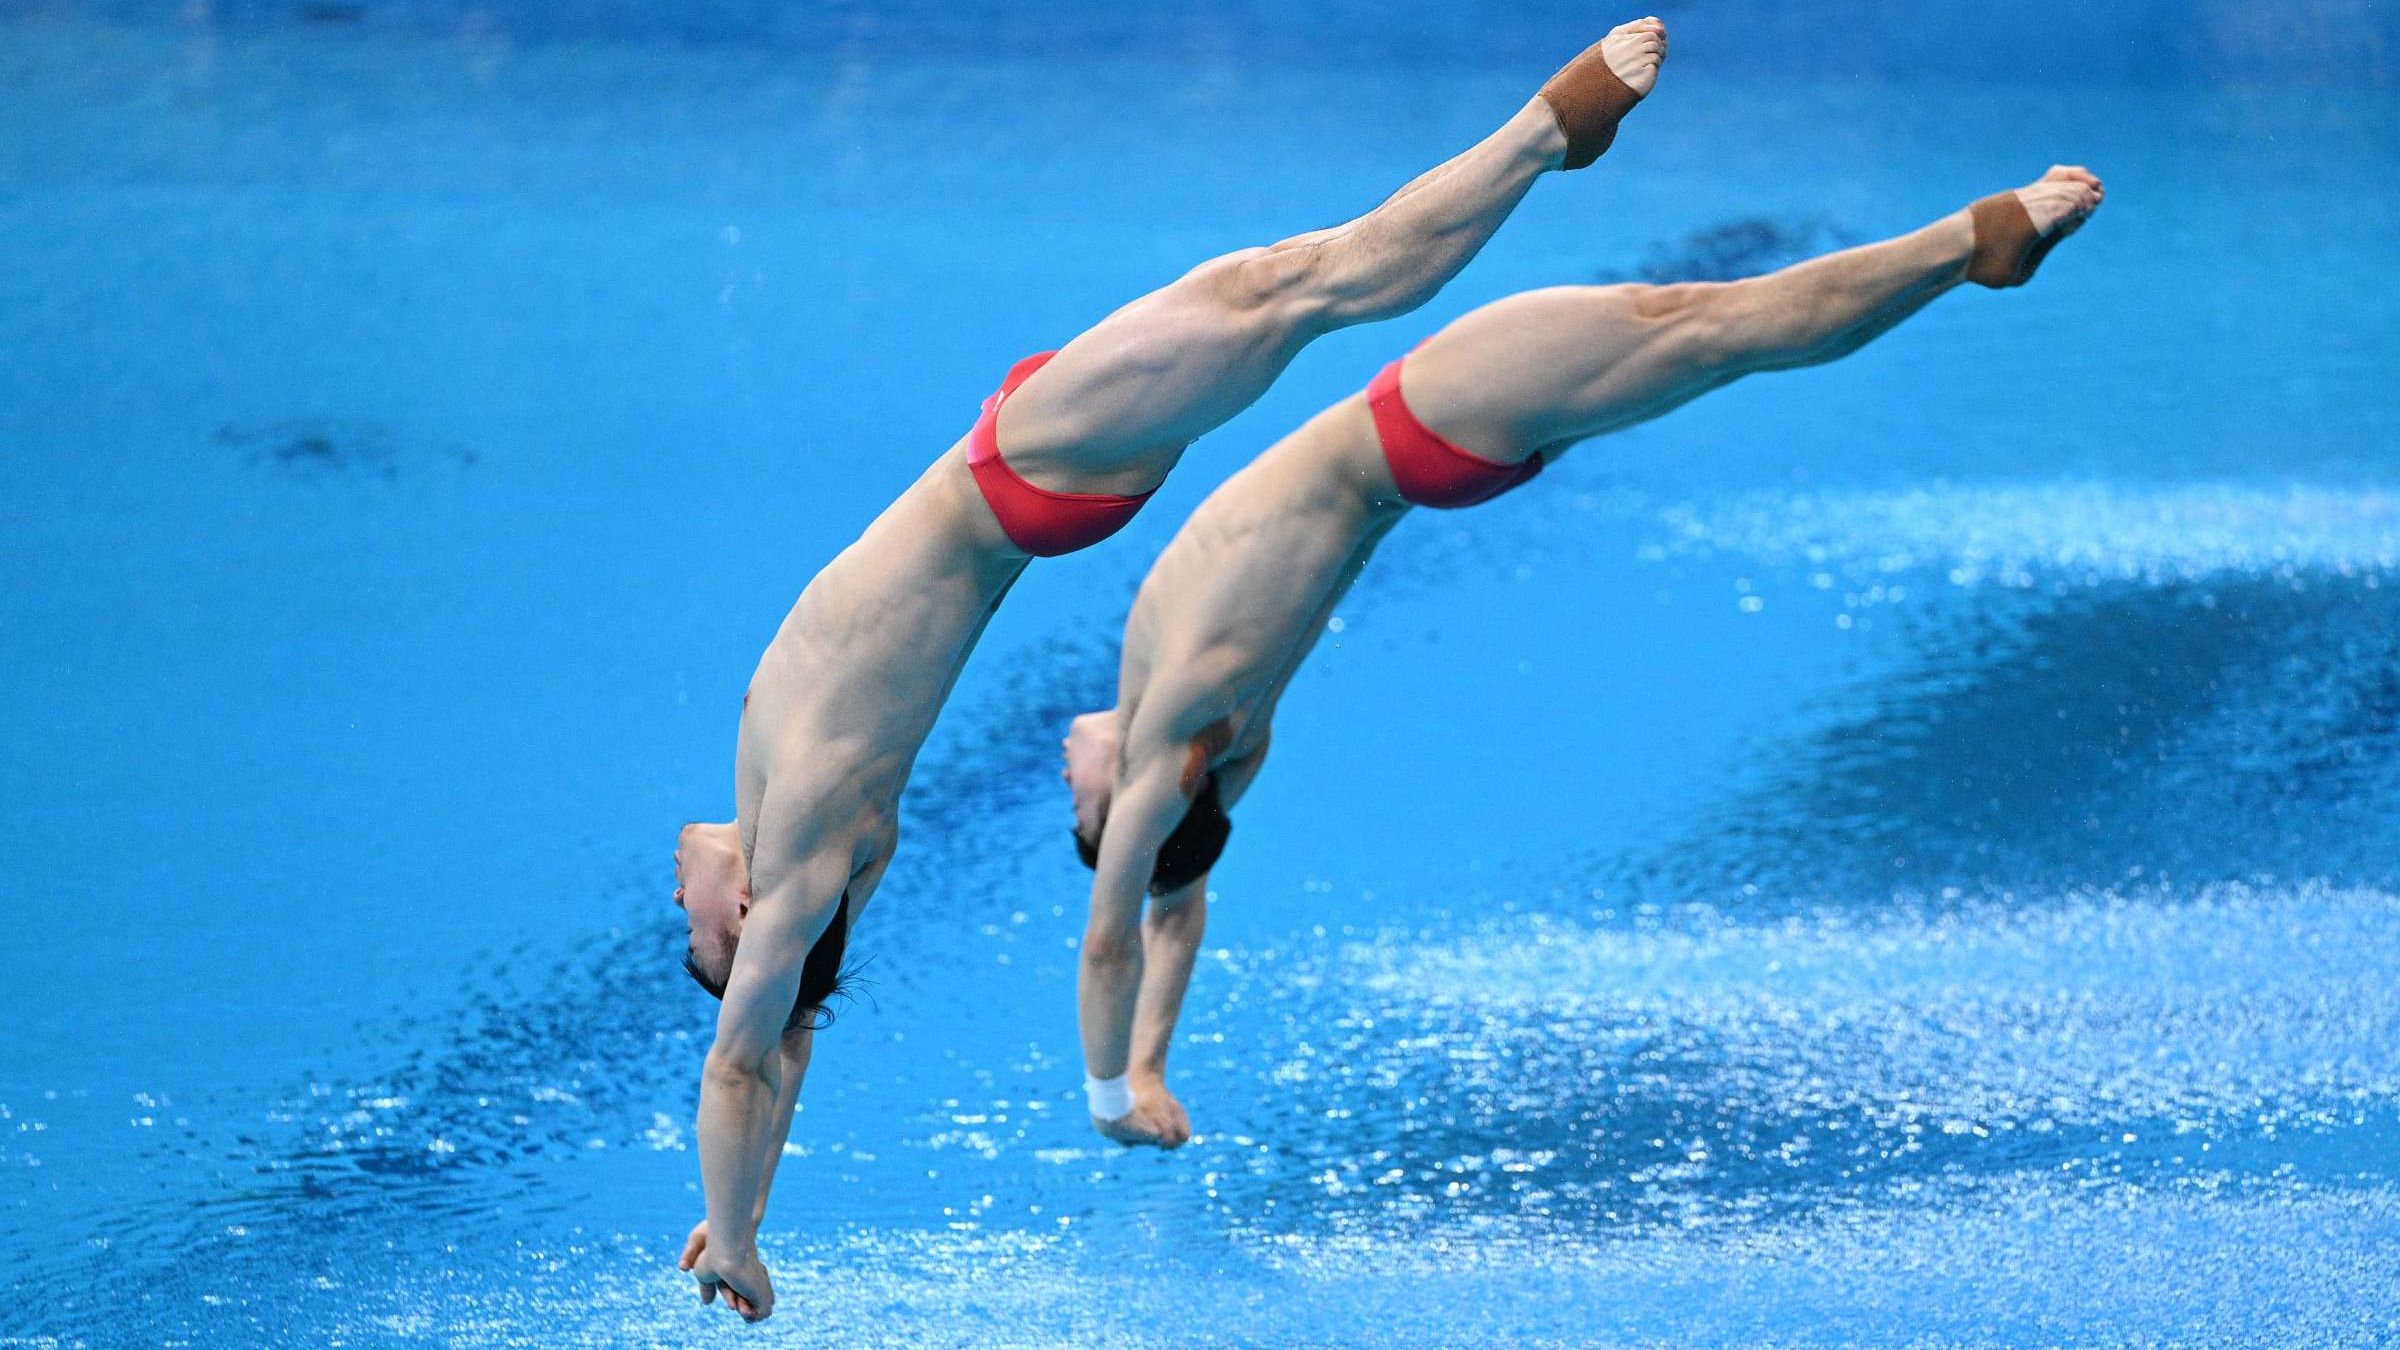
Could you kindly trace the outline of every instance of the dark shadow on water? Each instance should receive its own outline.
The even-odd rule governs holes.
[[[462,471],[478,464],[477,452],[460,446],[411,446],[390,426],[370,420],[309,417],[258,424],[225,423],[216,428],[214,439],[220,445],[243,453],[247,462],[304,482],[317,483],[356,479],[397,482],[402,473],[423,464],[440,463]]]
[[[1121,617],[1102,625],[993,655],[1002,665],[997,685],[972,708],[960,710],[942,754],[925,759],[912,776],[906,804],[908,836],[893,866],[903,878],[934,866],[984,868],[1047,842],[1067,851],[1071,814],[1060,775],[1062,738],[1074,716],[1115,706]],[[1051,822],[1055,829],[1026,831],[1029,817]],[[956,879],[945,875],[942,890]]]
[[[1653,243],[1630,268],[1601,268],[1592,279],[1599,283],[1641,282],[1653,284],[1733,281],[1765,273],[1859,242],[1853,234],[1820,217],[1785,218],[1755,217],[1728,221],[1694,231],[1677,240]]]
[[[2393,878],[2396,839],[2388,805],[2400,783],[2400,597],[2371,577],[2316,576],[2297,579],[2246,577],[2148,587],[2116,585],[1975,610],[1932,628],[1910,668],[1840,695],[1821,710],[1822,730],[1765,752],[1748,782],[1698,822],[1669,853],[1625,877],[1640,898],[1671,903],[1697,899],[1757,914],[1761,906],[1875,904],[1897,893],[2055,890],[2161,874],[2186,882],[2280,876],[2380,885]],[[1622,860],[1595,860],[1594,873],[1616,873]]]

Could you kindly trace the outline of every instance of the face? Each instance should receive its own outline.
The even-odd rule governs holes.
[[[676,888],[673,901],[688,917],[691,964],[715,987],[721,989],[730,972],[730,951],[740,932],[751,898],[736,824],[729,822],[716,824],[696,823],[683,826],[675,854]]]
[[[1107,811],[1113,785],[1117,755],[1117,720],[1114,710],[1084,714],[1075,718],[1063,743],[1064,759],[1061,776],[1071,788],[1077,835],[1088,842],[1098,839]]]

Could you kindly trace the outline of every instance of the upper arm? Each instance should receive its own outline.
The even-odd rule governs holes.
[[[849,875],[846,860],[821,853],[783,871],[770,890],[755,890],[724,994],[710,1059],[722,1065],[763,1073],[784,1048],[784,1032],[797,997],[807,956],[831,920]]]
[[[1180,768],[1173,755],[1129,751],[1125,771],[1120,777],[1113,796],[1094,870],[1091,927],[1104,931],[1127,931],[1137,924],[1159,851],[1190,804],[1182,785]]]
[[[1228,810],[1235,806],[1255,780],[1262,767],[1272,743],[1270,730],[1249,753],[1218,768],[1214,775],[1222,805]]]

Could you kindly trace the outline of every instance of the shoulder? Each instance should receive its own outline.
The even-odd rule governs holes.
[[[748,822],[753,891],[762,898],[786,879],[804,878],[803,885],[841,884],[889,851],[891,811],[880,808],[854,777],[828,771],[834,766],[818,762],[772,777],[758,803],[755,822]]]

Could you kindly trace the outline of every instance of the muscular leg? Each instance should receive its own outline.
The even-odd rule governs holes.
[[[1976,242],[1968,211],[1959,211],[1895,239],[1825,255],[1767,275],[1730,283],[1559,288],[1512,297],[1464,316],[1408,361],[1404,386],[1410,405],[1429,427],[1475,453],[1506,461],[1654,417],[1748,373],[1821,364],[1850,354],[1962,282]],[[2074,228],[2099,203],[2098,181],[2082,170],[2064,169],[2018,191],[2037,225],[2045,234]]]
[[[1155,451],[1182,446],[1254,403],[1306,343],[1338,328],[1396,316],[1423,304],[1470,261],[1517,205],[1538,175],[1559,167],[1568,142],[1548,104],[1536,98],[1475,147],[1420,176],[1373,211],[1341,226],[1219,258],[1116,311],[1070,343],[1007,403],[999,426],[1000,448],[1019,472],[1041,486],[1086,491],[1140,492],[1154,485],[1160,472]],[[1663,28],[1647,20],[1616,29],[1600,46],[1611,69],[1637,93],[1652,88],[1664,50]]]

